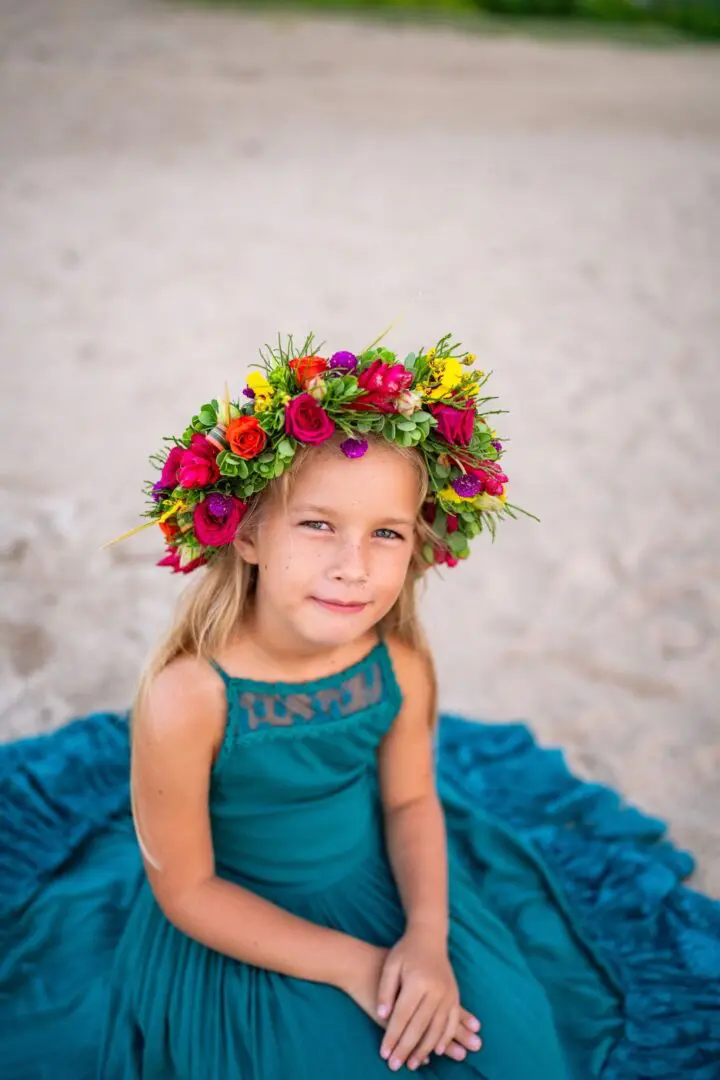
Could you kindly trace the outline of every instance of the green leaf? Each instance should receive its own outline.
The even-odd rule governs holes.
[[[418,356],[414,353],[410,353],[404,358],[403,363],[404,367],[409,370],[413,370]]]
[[[384,436],[390,440],[394,441],[396,433],[395,428],[396,428],[395,421],[390,418],[386,418],[383,423],[382,432]]]
[[[465,536],[462,532],[458,531],[457,532],[450,534],[447,539],[450,547],[454,555],[459,556],[466,552],[468,548],[467,540]]]
[[[245,478],[249,475],[250,470],[248,464],[244,459],[240,458],[236,458],[237,468],[236,475]]]
[[[277,447],[277,452],[280,457],[286,459],[292,459],[295,453],[296,445],[289,439],[285,438],[280,441]]]
[[[406,419],[394,421],[398,430],[403,431],[414,431],[416,427],[415,421]]]
[[[443,480],[448,478],[451,472],[451,467],[442,464],[436,461],[434,467],[435,474],[438,478]]]
[[[429,543],[425,543],[422,548],[422,555],[426,563],[433,564],[435,559],[435,552],[433,546]]]

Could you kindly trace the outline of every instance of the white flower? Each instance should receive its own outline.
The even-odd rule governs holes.
[[[422,395],[416,391],[406,390],[399,395],[397,405],[397,410],[403,417],[409,418],[422,407]]]
[[[314,375],[306,384],[306,390],[316,402],[321,402],[326,395],[327,389],[324,381],[320,375]]]

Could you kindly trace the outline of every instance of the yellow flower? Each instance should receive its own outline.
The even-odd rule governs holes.
[[[252,371],[247,378],[247,385],[255,393],[254,402],[254,411],[261,412],[268,408],[270,404],[275,392],[273,388],[269,383],[263,373],[256,371]]]
[[[436,355],[436,350],[435,348],[431,348],[426,355],[427,360],[430,361],[434,360],[434,359]]]
[[[453,357],[449,357],[445,361],[440,373],[440,384],[431,392],[429,396],[434,399],[441,398],[445,396],[457,386],[461,381],[463,377],[462,365],[460,361]]]
[[[466,505],[470,500],[465,499],[458,495],[452,487],[448,485],[446,488],[441,490],[438,494],[439,498],[447,502],[455,504],[463,503]]]

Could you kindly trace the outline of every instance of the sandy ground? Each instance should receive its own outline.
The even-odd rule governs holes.
[[[496,546],[479,542],[470,562],[431,584],[425,602],[446,708],[493,719],[528,718],[541,741],[565,747],[576,770],[620,787],[630,799],[670,821],[676,840],[699,854],[698,886],[720,895],[720,822],[718,465],[720,238],[720,53],[491,39],[438,31],[181,10],[148,0],[6,0],[0,9],[0,277],[3,438],[0,546],[1,736],[43,731],[87,710],[126,706],[148,646],[167,623],[179,582],[152,565],[161,547],[153,534],[101,552],[102,542],[136,523],[147,454],[229,378],[237,391],[258,344],[282,332],[315,329],[335,348],[363,347],[396,315],[402,318],[389,343],[408,349],[451,329],[495,371],[494,387],[512,414],[500,422],[515,499],[542,515],[543,523],[507,523]]]

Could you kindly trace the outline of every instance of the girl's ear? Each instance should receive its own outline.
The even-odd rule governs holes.
[[[258,565],[259,559],[257,549],[257,535],[255,527],[238,535],[233,542],[234,548],[245,562],[254,565]]]

